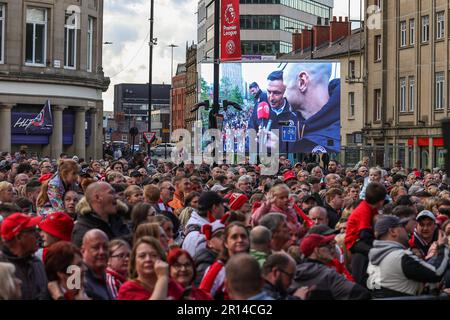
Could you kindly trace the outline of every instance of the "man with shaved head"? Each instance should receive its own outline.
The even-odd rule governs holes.
[[[228,261],[225,268],[225,285],[228,290],[231,299],[236,300],[275,300],[262,290],[264,283],[264,279],[263,279],[260,266],[256,259],[245,253],[240,253],[242,254],[233,255]]]
[[[108,260],[108,242],[109,244],[108,236],[102,231],[98,229],[93,229],[86,232],[82,240],[81,252],[83,257],[83,261],[87,268],[84,279],[86,295],[93,300],[112,300],[113,296],[108,288],[106,280],[106,271]]]
[[[254,257],[257,260],[261,267],[265,264],[264,263],[271,253],[271,247],[272,233],[267,227],[263,226],[256,226],[251,230],[250,237],[251,247],[250,255]]]
[[[85,195],[87,201],[90,207],[90,211],[79,216],[72,233],[72,242],[79,247],[81,246],[84,235],[91,229],[98,229],[103,231],[108,236],[109,240],[129,234],[129,229],[123,222],[121,217],[116,214],[117,210],[117,197],[114,189],[110,184],[103,182],[96,182],[89,185],[86,190]]]
[[[299,137],[294,150],[297,152],[311,153],[340,152],[340,79],[331,80],[333,64],[329,63],[289,63],[284,72],[284,84],[286,88],[285,95],[298,119]]]

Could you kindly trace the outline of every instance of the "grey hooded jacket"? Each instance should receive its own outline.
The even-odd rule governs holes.
[[[443,246],[439,247],[437,257],[428,263],[414,255],[413,253],[400,243],[392,241],[377,240],[373,242],[373,247],[369,253],[369,258],[367,287],[372,291],[389,290],[389,296],[393,296],[397,292],[398,296],[405,295],[418,295],[422,293],[424,283],[435,283],[441,280],[448,266],[449,250],[447,246]]]

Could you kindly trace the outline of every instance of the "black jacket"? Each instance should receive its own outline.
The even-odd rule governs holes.
[[[340,120],[340,79],[334,79],[329,84],[329,91],[330,99],[322,108],[322,109],[310,118],[304,119],[301,113],[297,112],[298,123],[295,125],[298,127],[299,139],[295,147],[296,152],[303,153],[311,153],[340,152],[340,131],[341,127]]]
[[[310,287],[315,285],[315,289],[311,293],[309,300],[357,300],[370,299],[370,294],[368,290],[359,285],[348,280],[340,274],[333,268],[329,267],[318,261],[307,259],[305,261],[297,266],[297,270],[291,290],[297,289],[304,286]]]
[[[336,225],[339,221],[340,217],[339,213],[334,209],[327,203],[326,204],[326,201],[324,206],[327,211],[327,214],[329,222],[328,226],[332,229],[335,229]]]
[[[127,225],[123,223],[122,218],[117,215],[111,215],[109,219],[109,223],[106,222],[93,212],[90,212],[79,216],[78,220],[74,227],[72,234],[72,241],[76,246],[81,247],[83,238],[86,233],[90,230],[95,229],[99,229],[104,232],[105,232],[109,239],[110,240],[128,235],[130,231]]]
[[[216,261],[218,254],[213,251],[212,250],[207,248],[203,248],[198,251],[194,257],[194,260],[196,268],[196,278],[194,282],[194,286],[199,286],[202,280],[205,273],[206,269],[210,266]]]
[[[47,285],[48,285],[48,281],[44,266],[41,260],[33,255],[19,258],[7,250],[7,247],[0,251],[0,261],[12,263],[16,267],[15,273],[16,277],[20,279],[22,282],[21,288],[23,300],[49,300],[50,296]]]
[[[257,133],[260,125],[264,124],[264,126],[267,130],[268,122],[271,121],[271,130],[279,130],[279,152],[283,153],[286,152],[286,147],[290,149],[289,152],[294,152],[294,147],[295,143],[290,143],[286,146],[285,142],[282,141],[282,127],[284,126],[279,124],[280,121],[289,121],[291,126],[296,127],[296,132],[298,132],[297,123],[298,121],[297,116],[291,109],[289,102],[284,98],[284,107],[282,112],[277,115],[270,107],[270,114],[268,120],[259,120],[257,117],[257,111],[252,113],[252,115],[249,121],[248,129],[254,129]]]
[[[106,273],[100,279],[96,274],[95,276],[94,272],[88,267],[85,276],[85,291],[87,296],[93,300],[114,300],[114,298],[108,287],[106,280]]]
[[[265,281],[265,284],[263,288],[263,291],[276,300],[301,300],[298,297],[291,295],[286,291],[287,292],[280,292],[280,290],[277,290],[277,288],[269,282]]]

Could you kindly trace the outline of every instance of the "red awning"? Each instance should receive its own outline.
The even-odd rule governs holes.
[[[429,139],[428,137],[422,138],[419,137],[418,140],[418,146],[424,147],[429,146]],[[433,138],[433,146],[438,147],[443,147],[444,145],[444,139],[442,138]],[[408,146],[414,146],[414,139],[408,139]]]

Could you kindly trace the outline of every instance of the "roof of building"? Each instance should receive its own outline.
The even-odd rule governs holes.
[[[365,44],[365,33],[359,29],[355,29],[350,36],[340,38],[330,45],[329,43],[326,43],[313,52],[313,59],[335,58],[347,55],[350,52],[352,54],[358,53],[364,50]],[[281,56],[280,59],[291,59],[306,60],[311,59],[311,53],[309,48],[302,51],[298,50],[298,51],[289,53]]]

